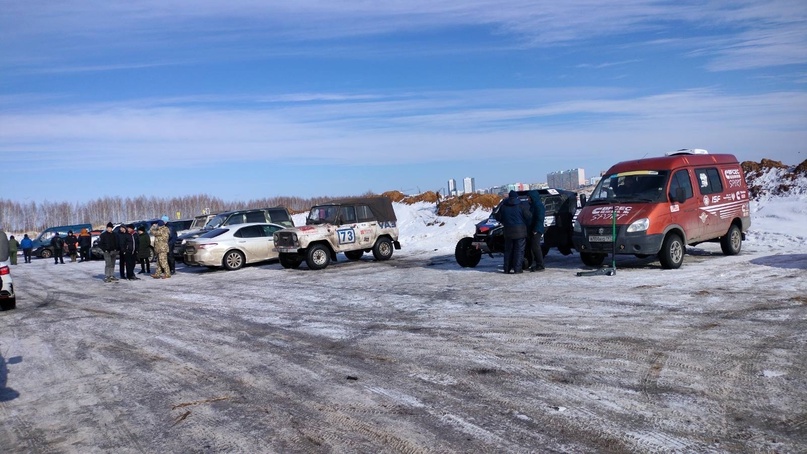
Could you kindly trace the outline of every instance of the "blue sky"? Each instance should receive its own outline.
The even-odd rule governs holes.
[[[544,182],[548,172],[582,166],[591,177],[618,161],[657,155],[680,148],[705,148],[714,153],[733,153],[741,160],[773,159],[796,165],[807,158],[807,3],[803,1],[622,1],[430,0],[382,1],[296,0],[288,3],[257,0],[0,1],[0,198],[37,201],[88,200],[106,196],[168,196],[207,193],[229,201],[281,195],[338,196],[397,189],[408,193],[445,188],[447,179],[474,176],[479,188],[515,182]]]

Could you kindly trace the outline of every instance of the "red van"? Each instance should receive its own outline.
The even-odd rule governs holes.
[[[609,253],[632,254],[642,258],[657,255],[664,269],[677,269],[682,264],[686,246],[709,241],[720,242],[723,253],[727,255],[738,254],[750,224],[749,197],[743,171],[735,156],[727,154],[709,154],[706,150],[688,149],[676,151],[660,157],[621,162],[611,167],[602,178],[574,220],[573,242],[585,266],[600,266]],[[612,235],[612,224],[615,212],[616,240]]]

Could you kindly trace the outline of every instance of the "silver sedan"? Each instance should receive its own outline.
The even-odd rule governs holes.
[[[186,242],[184,256],[185,263],[192,266],[197,265],[212,267],[223,267],[228,270],[234,270],[242,268],[245,264],[277,259],[279,254],[274,250],[273,233],[285,227],[276,224],[266,223],[247,223],[231,225],[214,229]]]

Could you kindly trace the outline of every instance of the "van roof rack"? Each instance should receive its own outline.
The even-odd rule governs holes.
[[[697,155],[709,154],[707,150],[703,149],[681,149],[674,151],[665,153],[666,156],[685,155],[694,155],[699,154]]]

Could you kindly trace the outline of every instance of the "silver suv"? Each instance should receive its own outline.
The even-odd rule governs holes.
[[[394,250],[401,248],[398,238],[397,220],[390,199],[386,197],[365,197],[337,201],[315,206],[309,212],[305,226],[284,229],[274,233],[274,241],[281,265],[285,268],[297,269],[304,260],[310,269],[317,270],[327,267],[331,261],[336,261],[338,252],[344,253],[349,260],[359,260],[365,252],[372,252],[375,260],[387,260],[391,258]]]

